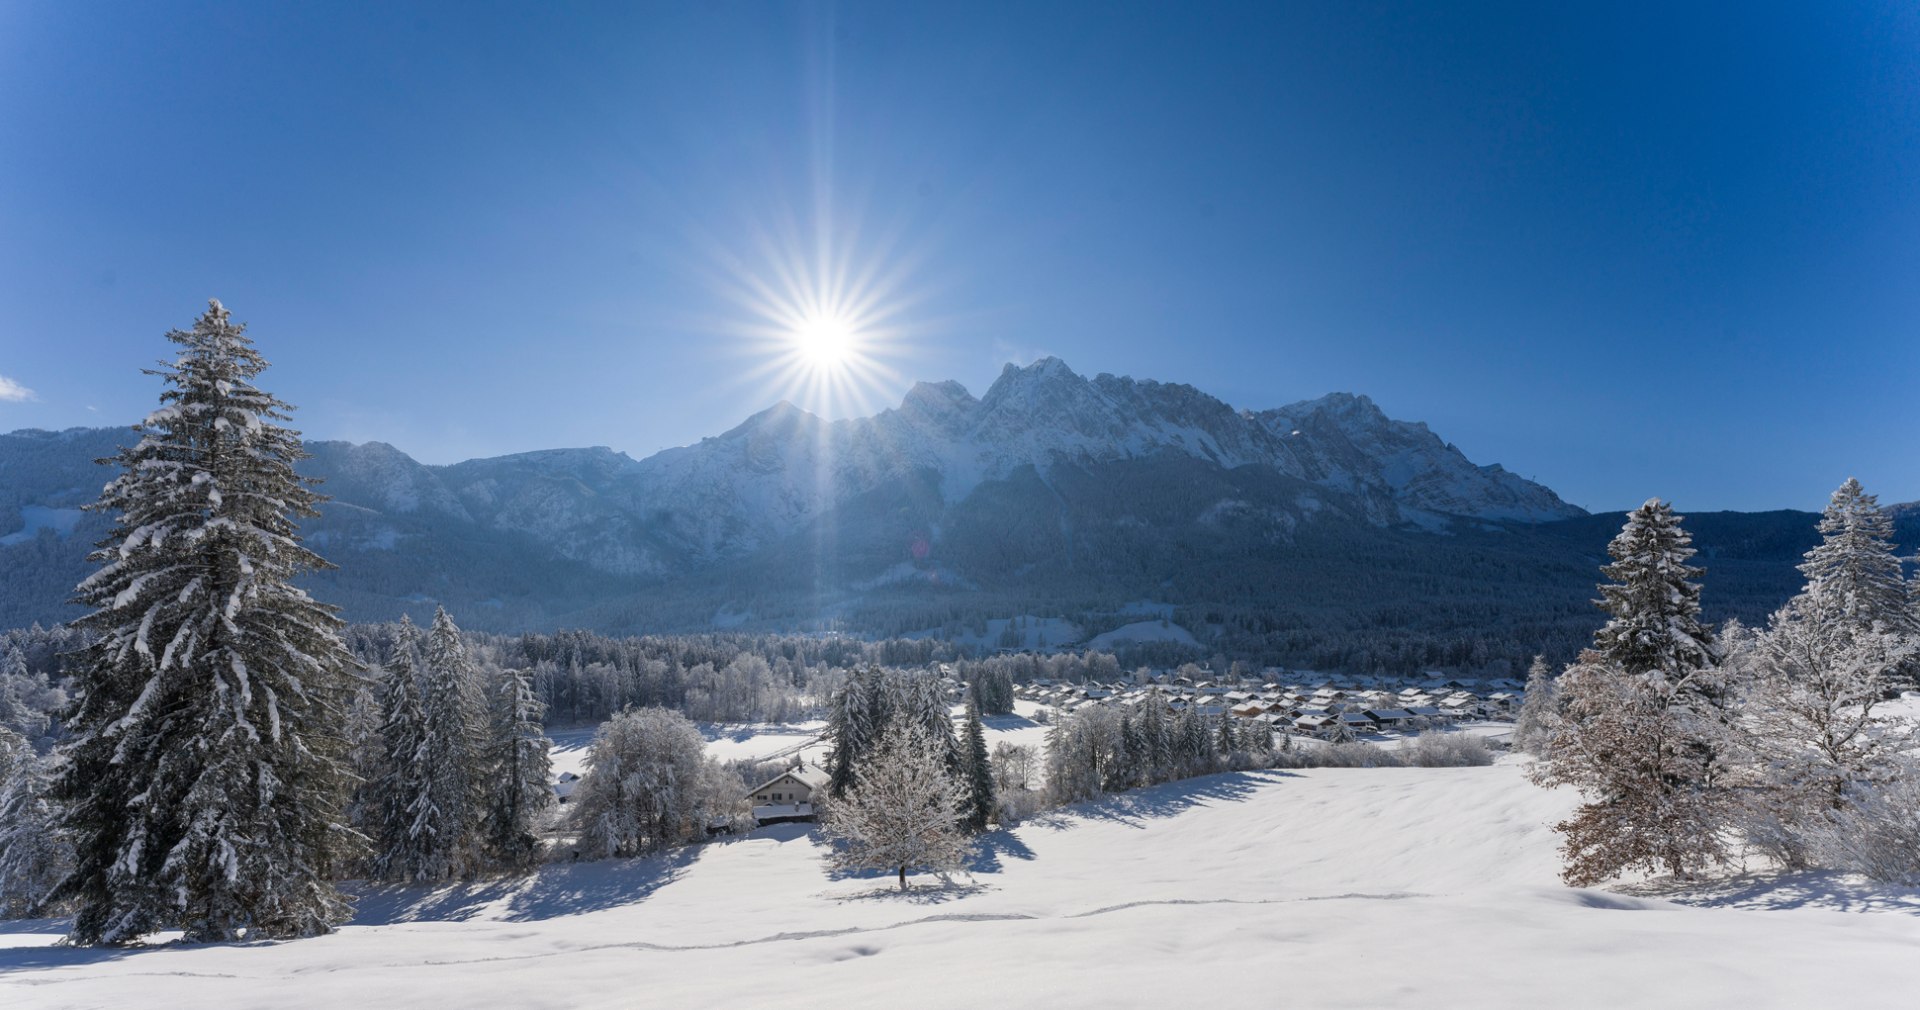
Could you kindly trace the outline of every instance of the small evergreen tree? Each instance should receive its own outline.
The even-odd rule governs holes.
[[[434,865],[442,877],[470,874],[476,865],[485,800],[482,754],[486,739],[485,709],[477,702],[477,675],[467,655],[459,630],[444,608],[437,608],[425,649],[421,704],[426,724],[426,762],[433,784],[433,803],[441,819]]]
[[[1156,688],[1149,691],[1140,712],[1139,727],[1145,758],[1142,764],[1142,779],[1148,785],[1170,780],[1176,763],[1175,749],[1167,704],[1163,693]]]
[[[827,771],[830,777],[829,794],[836,798],[843,796],[855,781],[858,762],[870,747],[876,733],[871,717],[875,703],[872,696],[873,677],[850,671],[844,682],[830,700],[827,733],[830,743]]]
[[[965,736],[962,752],[961,779],[965,787],[965,820],[969,829],[978,832],[986,829],[996,806],[993,772],[985,739],[978,698],[970,694],[966,711]]]
[[[1710,631],[1699,622],[1699,570],[1685,563],[1695,552],[1668,505],[1651,499],[1633,513],[1608,549],[1615,562],[1601,569],[1614,582],[1600,586],[1610,619],[1596,635],[1595,646],[1561,677],[1557,688],[1562,716],[1544,757],[1529,772],[1542,785],[1574,785],[1588,799],[1572,817],[1555,826],[1564,835],[1565,879],[1576,886],[1589,885],[1635,867],[1684,875],[1727,860],[1723,834],[1734,810],[1723,780],[1723,746],[1729,720],[1723,708],[1728,693]]]
[[[1221,717],[1215,745],[1215,749],[1222,760],[1230,762],[1241,749],[1237,736],[1234,717],[1229,713],[1223,713]]]
[[[1572,816],[1554,826],[1563,835],[1564,879],[1572,886],[1590,886],[1634,868],[1685,877],[1728,860],[1723,834],[1733,815],[1729,793],[1714,786],[1713,750],[1699,746],[1700,735],[1707,731],[1683,700],[1682,685],[1655,672],[1632,675],[1596,652],[1588,651],[1559,678],[1565,725],[1552,739],[1547,758],[1528,769],[1535,781],[1546,786],[1572,785],[1587,799]]]
[[[524,870],[537,864],[544,849],[540,834],[540,823],[555,801],[549,778],[551,773],[550,742],[540,722],[544,707],[534,696],[528,674],[523,668],[506,671],[496,695],[489,749],[489,798],[487,822],[487,853],[492,864],[511,870]]]
[[[267,364],[218,300],[187,330],[168,333],[179,355],[154,373],[166,383],[161,407],[136,428],[140,440],[111,459],[122,469],[91,508],[114,515],[117,524],[91,559],[101,567],[78,586],[76,602],[91,609],[75,626],[94,635],[73,669],[77,695],[65,718],[71,731],[55,788],[76,846],[75,865],[55,896],[78,905],[70,936],[75,943],[130,943],[155,930],[180,928],[189,941],[304,936],[327,932],[349,915],[350,903],[330,879],[357,850],[357,837],[342,825],[350,778],[342,735],[355,665],[340,638],[341,620],[292,584],[295,576],[330,566],[298,540],[295,519],[315,515],[320,496],[293,468],[304,455],[298,433],[282,424],[291,408],[253,384]]]
[[[50,797],[51,773],[48,760],[37,755],[22,736],[0,727],[0,918],[18,918],[49,913],[48,898],[72,865],[71,840]]]
[[[448,833],[445,818],[435,803],[426,718],[421,701],[415,666],[415,632],[409,618],[402,617],[382,685],[382,709],[383,779],[373,806],[379,812],[374,865],[378,877],[411,882],[437,880],[445,876],[444,837]]]
[[[1833,493],[1818,526],[1823,542],[1807,552],[1799,570],[1808,579],[1804,593],[1820,618],[1843,621],[1861,630],[1871,630],[1877,625],[1887,633],[1920,634],[1920,627],[1910,603],[1892,537],[1892,518],[1879,507],[1876,495],[1867,494],[1857,480],[1850,477]]]
[[[1513,738],[1515,748],[1538,755],[1543,752],[1555,721],[1556,690],[1552,669],[1543,655],[1536,655],[1530,668],[1522,704],[1514,725]]]
[[[1716,658],[1711,631],[1700,621],[1700,586],[1695,581],[1704,571],[1687,563],[1695,553],[1690,538],[1668,504],[1652,498],[1632,512],[1607,550],[1614,562],[1601,570],[1612,582],[1599,586],[1603,598],[1598,603],[1611,617],[1595,637],[1595,649],[1605,661],[1632,676],[1658,670],[1674,680],[1713,663]]]

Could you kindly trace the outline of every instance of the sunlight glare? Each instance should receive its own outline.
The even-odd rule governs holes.
[[[846,366],[858,353],[857,339],[852,326],[845,320],[831,316],[805,319],[793,334],[798,352],[805,363],[817,369],[836,369]]]

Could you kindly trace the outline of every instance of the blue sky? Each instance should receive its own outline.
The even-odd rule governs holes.
[[[1596,510],[1663,495],[1686,509],[1814,507],[1849,473],[1892,501],[1920,497],[1920,15],[1905,4],[1571,5],[771,3],[421,6],[13,3],[0,4],[0,369],[0,430],[128,422],[150,407],[157,388],[137,371],[216,294],[246,321],[274,364],[266,385],[294,403],[310,437],[387,440],[431,463],[553,446],[607,444],[638,456],[721,431],[785,394],[826,413],[862,413],[895,402],[913,380],[955,378],[981,393],[1005,361],[1055,353],[1078,369],[1186,382],[1252,409],[1348,389]],[[782,381],[765,297],[818,290],[831,274],[870,299],[876,369],[829,400]]]

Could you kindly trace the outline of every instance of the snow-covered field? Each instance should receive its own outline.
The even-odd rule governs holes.
[[[1205,777],[1094,803],[989,838],[973,872],[944,887],[925,877],[904,897],[885,878],[834,879],[806,827],[788,825],[654,859],[552,867],[529,881],[437,891],[381,890],[366,896],[359,921],[328,937],[293,943],[106,951],[51,947],[60,925],[46,922],[0,938],[0,1006],[21,1007],[649,1006],[1111,1006],[1276,1005],[1350,1007],[1907,1007],[1920,980],[1920,893],[1873,890],[1845,879],[1747,880],[1679,902],[1560,887],[1550,823],[1571,808],[1573,796],[1530,787],[1512,758],[1492,767],[1244,773]]]
[[[1165,642],[1198,647],[1199,643],[1185,627],[1163,620],[1151,620],[1130,623],[1096,636],[1086,644],[1092,650],[1108,650],[1121,645],[1155,642]]]

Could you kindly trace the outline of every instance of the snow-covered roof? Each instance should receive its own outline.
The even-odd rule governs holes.
[[[821,789],[829,783],[830,777],[825,770],[809,766],[803,766],[786,770],[749,791],[749,793],[757,793],[785,779],[791,779],[807,787],[810,791]]]

